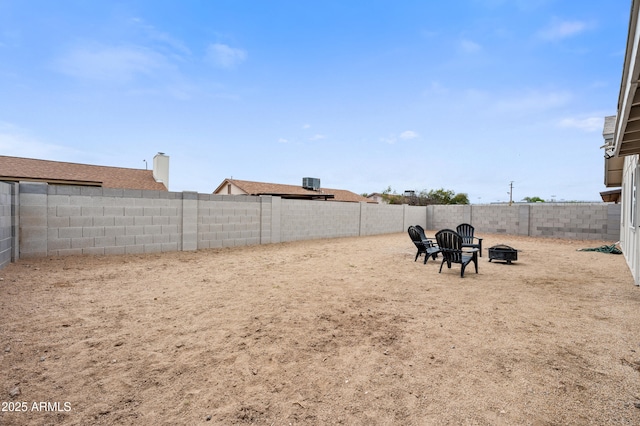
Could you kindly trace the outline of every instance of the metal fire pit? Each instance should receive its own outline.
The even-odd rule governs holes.
[[[496,245],[488,249],[489,253],[489,262],[495,259],[496,260],[506,261],[507,264],[511,264],[511,262],[517,260],[517,250],[509,246],[505,245]]]

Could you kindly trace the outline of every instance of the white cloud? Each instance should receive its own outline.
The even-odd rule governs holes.
[[[402,139],[407,140],[414,139],[419,137],[418,133],[410,130],[408,130],[403,132],[402,132],[399,137]]]
[[[309,129],[311,126],[308,124],[304,124],[302,127],[302,129]]]
[[[589,132],[600,131],[602,130],[604,121],[602,115],[597,117],[590,117],[582,119],[570,118],[566,118],[561,120],[558,124],[560,127],[567,128],[574,128],[582,130]]]
[[[139,45],[110,46],[97,43],[89,43],[74,47],[57,58],[52,65],[57,71],[73,78],[100,83],[123,85],[127,85],[129,90],[127,94],[144,96],[149,95],[162,95],[182,100],[190,99],[199,91],[197,86],[182,74],[178,66],[184,57],[177,50],[165,49],[161,47],[151,48]]]
[[[394,144],[397,142],[397,138],[394,134],[390,135],[389,136],[380,138],[380,142],[381,141],[385,143],[393,145]]]
[[[164,45],[165,47],[169,47],[169,49],[163,49],[163,50],[172,52],[172,56],[176,56],[176,52],[188,56],[192,55],[190,49],[181,41],[173,37],[169,34],[156,29],[153,25],[147,24],[143,19],[137,18],[133,18],[129,21],[135,26],[138,27],[146,34],[147,38],[154,42]]]
[[[233,68],[247,59],[247,54],[243,49],[233,48],[224,44],[216,43],[210,45],[207,50],[207,59],[214,65],[221,68]]]
[[[414,139],[419,137],[418,133],[410,130],[402,131],[399,135],[391,134],[386,137],[381,137],[379,141],[392,145],[397,143],[399,139],[402,140],[409,140]]]
[[[588,27],[587,23],[580,21],[554,21],[548,26],[538,32],[538,37],[544,40],[553,41],[563,39],[580,33],[587,29]]]
[[[58,71],[73,77],[92,80],[106,81],[127,82],[134,79],[138,74],[150,74],[169,65],[164,56],[150,49],[139,46],[112,46],[95,45],[75,48],[57,59],[54,64]]]
[[[438,81],[432,81],[429,87],[423,91],[422,95],[425,96],[430,96],[441,95],[449,93],[449,89],[441,83]]]
[[[0,152],[4,155],[20,157],[44,159],[53,159],[71,155],[75,153],[75,151],[65,147],[41,141],[33,137],[26,131],[10,123],[4,122],[0,122]]]
[[[321,134],[316,134],[308,139],[311,141],[314,141],[321,140],[326,138],[326,136]]]
[[[479,44],[471,40],[465,39],[464,39],[460,41],[460,47],[464,52],[469,53],[474,53],[478,52],[482,50],[482,46]]]
[[[284,138],[279,138],[278,141],[278,143],[282,143],[285,144],[289,142],[290,141]]]

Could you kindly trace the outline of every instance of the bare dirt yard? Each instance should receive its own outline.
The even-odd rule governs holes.
[[[310,241],[192,252],[102,257],[70,257],[20,261],[0,271],[0,425],[193,425],[197,424],[328,425],[639,425],[640,413],[640,289],[635,286],[623,256],[576,250],[613,242],[544,239],[486,234],[478,275],[470,265],[461,279],[459,264],[438,273],[440,261],[414,262],[415,249],[407,234]],[[517,263],[488,262],[487,247],[503,243],[519,249]]]

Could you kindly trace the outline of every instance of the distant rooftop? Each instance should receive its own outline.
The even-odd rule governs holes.
[[[163,182],[158,182],[154,179],[152,170],[147,170],[82,164],[16,157],[0,156],[0,181],[19,181],[46,182],[52,184],[59,184],[93,186],[109,188],[150,190],[168,191]]]
[[[286,198],[313,199],[319,199],[348,202],[370,202],[372,201],[360,195],[347,190],[325,188],[321,188],[317,191],[294,185],[249,181],[234,179],[226,179],[215,189],[214,194],[226,194],[225,188],[230,184],[238,188],[248,195],[274,195]]]

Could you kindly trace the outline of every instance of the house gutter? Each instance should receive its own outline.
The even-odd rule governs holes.
[[[638,76],[640,72],[638,65],[638,49],[640,40],[640,36],[638,16],[638,9],[640,6],[639,0],[633,0],[632,3],[629,30],[627,40],[627,49],[623,68],[623,72],[618,104],[618,111],[614,135],[614,149],[613,156],[619,156],[622,144],[634,98],[638,85]],[[628,43],[633,40],[632,44]]]

